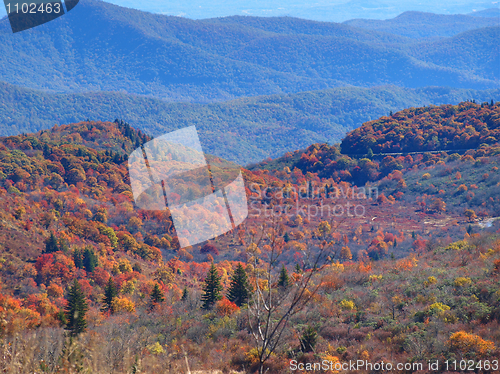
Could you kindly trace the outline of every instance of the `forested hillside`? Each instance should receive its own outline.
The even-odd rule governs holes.
[[[476,212],[483,217],[500,216],[500,201],[497,197],[496,191],[500,178],[496,168],[500,151],[497,129],[500,112],[500,104],[463,102],[458,105],[448,105],[414,108],[407,109],[365,124],[347,135],[340,145],[314,144],[303,150],[288,153],[279,158],[252,165],[249,170],[266,169],[279,176],[286,169],[300,174],[348,182],[360,186],[372,183],[385,198],[403,200],[421,207],[423,211],[437,211],[463,215],[468,208],[473,211],[468,213],[477,218]]]
[[[371,149],[373,153],[427,151],[447,151],[477,149],[482,148],[487,149],[497,144],[500,139],[500,113],[498,105],[492,101],[479,104],[469,102],[456,105],[431,106],[424,108],[411,108],[398,112],[393,115],[365,123],[359,128],[349,133],[342,142],[341,147],[344,153],[366,154]]]
[[[64,92],[114,91],[148,95],[175,101],[217,101],[238,97],[307,91],[353,85],[365,87],[388,84],[408,87],[443,86],[478,89],[497,88],[499,79],[497,50],[491,47],[498,39],[498,27],[478,29],[439,41],[448,49],[436,51],[436,44],[350,26],[288,18],[262,19],[234,17],[224,20],[219,19],[198,21],[137,11],[94,0],[84,0],[69,14],[34,29],[12,35],[6,18],[0,21],[0,74],[5,82],[31,88]],[[447,59],[448,55],[461,55],[460,59]]]
[[[479,28],[493,26],[498,26],[498,15],[494,17],[480,17],[481,12],[477,13],[475,18],[472,14],[466,15],[459,14],[447,15],[410,11],[405,12],[394,18],[385,20],[356,19],[343,22],[343,24],[359,28],[384,32],[412,38],[428,38],[451,37],[463,32]]]
[[[349,131],[365,122],[404,108],[433,104],[454,103],[474,99],[480,102],[500,99],[500,89],[481,91],[432,87],[419,89],[405,89],[393,86],[370,88],[341,88],[296,94],[263,96],[252,98],[243,98],[222,103],[205,104],[185,103],[167,103],[157,99],[117,93],[55,94],[42,92],[0,83],[0,135],[13,135],[52,128],[56,124],[72,123],[89,119],[114,121],[117,117],[153,136],[158,136],[175,129],[195,125],[199,132],[203,147],[207,152],[244,165],[271,157],[278,157],[286,152],[306,147],[311,144],[321,142],[336,143]]]
[[[54,127],[35,133],[0,138],[0,330],[0,369],[6,372],[54,372],[82,370],[111,373],[142,372],[179,373],[189,369],[255,372],[261,366],[277,374],[287,372],[291,360],[304,363],[325,359],[335,364],[358,360],[414,364],[419,362],[470,359],[495,367],[500,345],[500,249],[496,217],[500,203],[496,190],[500,180],[498,144],[493,142],[465,154],[421,153],[394,157],[369,153],[365,159],[343,155],[338,147],[317,144],[244,172],[249,208],[248,220],[233,231],[199,245],[180,248],[169,212],[137,209],[132,198],[127,167],[127,154],[151,138],[121,121],[110,123],[92,121]],[[439,130],[445,111],[455,108],[451,118],[473,126],[498,114],[500,104],[463,102],[459,105],[408,109],[363,125],[368,129],[374,122],[406,125],[423,135]],[[260,340],[256,338],[255,312],[265,313],[254,300],[262,293],[277,301],[267,322],[284,330],[278,335],[264,335],[274,343],[265,358]],[[495,128],[488,122],[480,135]],[[295,299],[297,308],[287,313]],[[286,324],[275,325],[282,317]]]

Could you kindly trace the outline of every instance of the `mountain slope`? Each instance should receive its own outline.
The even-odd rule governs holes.
[[[240,307],[223,298],[209,311],[200,308],[210,264],[216,267],[223,295],[228,295],[237,266],[243,266],[252,284],[268,271],[275,294],[287,296],[283,287],[277,288],[279,272],[288,276],[291,293],[301,286],[301,278],[309,276],[317,287],[299,315],[294,316],[268,366],[273,374],[290,373],[290,349],[300,352],[301,341],[295,336],[308,325],[316,327],[315,351],[298,357],[314,364],[318,356],[347,365],[352,360],[417,363],[444,357],[494,361],[499,357],[500,288],[500,243],[498,239],[499,222],[489,215],[500,212],[498,193],[500,156],[455,159],[456,155],[425,155],[382,159],[391,161],[394,169],[376,185],[381,193],[368,195],[332,173],[321,179],[315,172],[244,170],[249,200],[249,217],[236,229],[207,242],[180,249],[170,211],[137,209],[130,190],[126,154],[150,138],[124,123],[81,122],[27,135],[0,137],[0,343],[3,353],[0,368],[3,372],[42,372],[49,373],[74,372],[75,365],[88,372],[124,373],[138,370],[142,373],[183,372],[187,362],[198,371],[243,372],[254,365],[256,348],[248,334],[248,324],[240,323],[252,315],[244,304]],[[73,284],[80,288],[87,308],[81,308],[87,331],[71,339],[64,327],[74,311],[66,306],[74,293],[68,290]],[[312,145],[302,158],[318,168],[318,160],[336,147]],[[331,246],[325,264],[311,261],[323,245]],[[200,206],[198,222],[213,222],[213,212]],[[350,160],[335,153],[331,165],[340,165]],[[269,264],[272,249],[278,248],[274,266]],[[364,158],[359,162],[372,169],[376,163]],[[462,103],[466,108],[485,110],[474,103]],[[279,225],[269,227],[274,217],[280,217]],[[499,104],[486,110],[500,111]]]
[[[498,74],[484,74],[485,70],[492,70],[493,61],[484,61],[479,57],[492,52],[482,50],[495,41],[495,33],[480,34],[488,39],[481,44],[471,40],[467,53],[467,60],[453,63],[437,59],[418,60],[423,55],[430,54],[435,45],[420,44],[418,54],[402,37],[391,38],[386,34],[358,29],[343,25],[334,25],[295,19],[279,18],[271,20],[277,25],[270,27],[270,20],[231,18],[228,22],[212,20],[198,21],[146,13],[91,0],[86,0],[68,14],[42,26],[12,35],[6,18],[0,22],[0,74],[5,82],[38,89],[66,92],[99,91],[122,91],[181,101],[214,101],[244,96],[307,91],[348,85],[369,86],[392,84],[408,87],[419,87],[433,85],[481,89],[498,87]],[[460,51],[463,40],[459,38],[444,41]],[[484,65],[486,69],[472,70],[471,66]]]
[[[259,161],[267,157],[275,157],[292,150],[302,148],[317,142],[335,143],[341,139],[345,133],[365,122],[407,107],[433,104],[437,105],[448,102],[456,103],[463,100],[474,99],[480,101],[500,100],[500,90],[479,91],[438,88],[406,89],[390,86],[367,89],[361,88],[343,88],[286,95],[261,96],[253,98],[244,98],[223,103],[205,104],[181,103],[169,103],[156,99],[117,93],[51,94],[0,83],[0,134],[10,135],[50,128],[55,124],[64,124],[81,121],[86,119],[110,121],[119,118],[152,135],[157,136],[172,130],[192,125],[197,125],[203,145],[207,152],[243,164]]]
[[[412,55],[422,61],[451,68],[459,68],[465,65],[469,66],[470,73],[490,79],[494,79],[498,80],[500,77],[500,47],[498,42],[500,39],[500,27],[490,27],[468,31],[448,39],[427,43],[418,44],[412,47]]]
[[[456,105],[448,105],[408,108],[389,116],[383,116],[376,120],[368,122],[347,134],[340,145],[314,144],[304,149],[288,153],[276,159],[264,161],[248,168],[253,171],[264,169],[276,177],[300,181],[306,176],[311,179],[330,179],[337,183],[346,182],[377,189],[377,196],[384,194],[382,201],[386,198],[404,200],[410,205],[422,203],[422,212],[444,212],[462,215],[466,209],[472,209],[482,216],[498,217],[500,213],[500,200],[497,193],[500,176],[497,169],[500,162],[500,103],[485,103],[463,102]]]
[[[451,37],[463,32],[469,31],[474,29],[499,25],[498,19],[468,15],[459,15],[461,14],[448,15],[409,11],[402,14],[392,19],[383,20],[356,19],[343,22],[343,24],[368,30],[379,31],[412,38]]]
[[[493,106],[488,103],[479,104],[469,103],[462,103],[458,105],[431,106],[424,108],[410,108],[396,113],[392,116],[370,121],[349,133],[342,141],[341,148],[344,153],[365,154],[371,149],[374,153],[399,152],[449,151],[473,149],[497,143],[500,139],[500,105]]]
[[[202,22],[226,25],[232,25],[243,26],[271,33],[287,35],[312,35],[334,37],[343,37],[359,41],[374,43],[390,43],[394,44],[412,42],[408,38],[387,33],[367,31],[357,26],[353,27],[345,23],[343,24],[331,22],[321,22],[291,17],[261,17],[239,16],[230,16],[232,17],[216,18],[204,20]]]
[[[468,15],[476,17],[500,17],[500,9],[498,8],[490,8],[479,11],[476,11],[468,14]]]

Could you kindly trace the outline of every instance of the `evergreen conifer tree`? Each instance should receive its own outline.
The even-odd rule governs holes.
[[[284,236],[283,236],[285,243],[287,243],[291,240],[290,236],[288,232],[285,232]]]
[[[297,274],[301,274],[302,272],[302,270],[299,263],[297,263],[295,267]]]
[[[114,298],[118,296],[118,290],[116,285],[112,277],[110,277],[106,285],[105,290],[103,302],[103,307],[100,309],[104,312],[111,311],[109,312],[114,313],[112,303]]]
[[[203,288],[202,302],[203,302],[202,309],[208,310],[212,308],[216,302],[222,298],[221,294],[222,290],[221,280],[217,270],[213,262],[207,274]]]
[[[245,270],[241,264],[238,265],[231,279],[231,283],[227,295],[227,299],[240,307],[248,302],[249,292],[249,285],[247,275]]]
[[[71,336],[76,336],[81,333],[85,331],[87,324],[86,325],[85,315],[88,309],[88,306],[83,292],[80,285],[75,278],[71,287],[70,287],[67,301],[68,301],[67,305],[65,308],[66,320],[66,324],[65,329],[68,330]]]
[[[189,291],[188,291],[187,287],[184,287],[181,299],[182,301],[186,301],[189,295]]]
[[[84,265],[83,264],[83,255],[81,249],[77,248],[76,248],[73,253],[73,259],[75,266],[76,267],[82,269],[83,269]]]
[[[83,265],[86,271],[89,272],[93,272],[96,266],[97,268],[98,264],[98,258],[93,249],[89,247],[86,247],[83,253]]]
[[[163,302],[165,299],[163,292],[159,286],[158,283],[155,283],[154,287],[150,295],[152,304],[155,304]]]
[[[288,273],[288,272],[285,266],[283,265],[280,271],[280,272],[278,280],[278,286],[280,287],[287,288],[290,284]]]
[[[46,245],[45,249],[45,253],[50,253],[55,252],[59,250],[58,245],[57,239],[54,234],[55,233],[51,232],[50,237],[46,240],[45,245]]]
[[[306,353],[309,352],[313,352],[316,344],[317,343],[318,335],[314,329],[310,326],[308,326],[305,330],[301,338],[300,339],[301,347],[302,351]]]

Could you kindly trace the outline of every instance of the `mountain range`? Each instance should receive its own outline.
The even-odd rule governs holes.
[[[445,37],[451,37],[463,32],[483,27],[498,26],[499,22],[498,16],[493,14],[494,9],[465,15],[456,14],[452,15],[448,15],[411,11],[405,12],[394,18],[385,20],[361,19],[355,19],[343,22],[343,24],[359,28],[384,32],[414,38]],[[491,13],[494,16],[484,16]]]
[[[498,45],[500,27],[482,27],[492,21],[487,18],[471,17],[479,28],[467,31],[471,26],[470,19],[454,30],[464,33],[436,40],[418,39],[342,24],[309,21],[287,17],[276,18],[232,17],[197,21],[188,19],[147,13],[93,0],[85,0],[65,16],[25,32],[12,34],[6,17],[0,21],[0,75],[5,82],[31,88],[60,92],[117,91],[152,96],[166,100],[209,102],[226,100],[238,97],[298,92],[352,85],[366,87],[389,84],[407,87],[444,86],[479,89],[497,88],[500,80]],[[415,25],[429,16],[416,13],[403,16],[404,23]],[[430,33],[434,36],[451,33],[435,27]],[[420,28],[427,29],[428,25],[423,23]]]
[[[412,89],[389,86],[370,88],[338,88],[293,94],[270,95],[238,99],[221,103],[202,104],[196,103],[170,103],[157,99],[122,93],[101,92],[73,94],[58,94],[23,88],[0,82],[0,135],[13,135],[51,128],[55,125],[82,121],[87,119],[112,121],[118,117],[154,137],[176,129],[193,125],[197,126],[205,151],[244,165],[262,160],[268,157],[276,157],[286,152],[306,147],[314,142],[327,142],[331,144],[339,141],[348,132],[365,122],[404,108],[434,104],[455,103],[465,100],[474,100],[481,102],[500,99],[500,89],[481,91],[432,87]]]
[[[443,16],[410,11],[388,21],[353,20],[342,25],[287,17],[232,17],[198,20],[147,13],[93,0],[85,0],[68,15],[28,31],[12,34],[6,19],[0,20],[0,360],[1,373],[164,373],[258,373],[289,374],[294,362],[313,372],[319,359],[341,368],[355,362],[421,373],[434,361],[442,373],[458,361],[479,372],[493,372],[500,356],[500,168],[500,97],[499,30],[494,11],[479,11],[469,16]],[[203,180],[185,169],[193,167],[178,148],[155,148],[151,138],[195,124],[210,167],[196,161],[216,191],[200,199]],[[358,15],[394,13],[404,5],[393,0],[331,0],[316,0],[310,10],[329,18],[332,9],[349,9]],[[136,202],[131,182],[160,185],[159,201],[170,209],[152,210]],[[419,0],[419,7],[470,9],[469,0]],[[280,0],[214,1],[225,8],[276,6]],[[242,172],[246,200],[235,191],[235,169]],[[186,246],[180,236],[202,234],[207,241]],[[245,212],[243,224],[236,222],[235,203]],[[167,173],[190,175],[180,181],[160,176]],[[215,223],[226,220],[228,229],[221,232]],[[145,179],[133,174],[136,164]],[[134,149],[145,157],[129,157]],[[227,159],[246,166],[236,168]],[[167,193],[167,186],[180,193]]]

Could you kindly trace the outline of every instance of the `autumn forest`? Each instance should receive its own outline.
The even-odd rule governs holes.
[[[298,363],[327,361],[337,363],[359,360],[400,363],[472,360],[492,363],[498,357],[500,310],[500,240],[497,230],[500,147],[498,143],[500,104],[465,102],[455,105],[406,109],[367,123],[347,135],[340,145],[319,144],[244,168],[249,215],[245,223],[223,236],[192,247],[180,248],[169,212],[141,210],[135,206],[129,183],[126,155],[151,138],[122,121],[75,123],[33,133],[1,138],[0,150],[1,258],[0,325],[2,369],[7,372],[183,372],[187,369],[228,372],[288,372],[291,360]],[[332,214],[317,214],[318,206],[343,207]],[[347,204],[360,208],[348,212]],[[258,326],[266,326],[266,333],[260,333]]]

